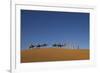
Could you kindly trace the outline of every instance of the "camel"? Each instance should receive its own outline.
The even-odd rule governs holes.
[[[35,47],[39,48],[42,47],[46,47],[48,45],[46,44],[39,44]]]
[[[65,46],[65,44],[54,44],[51,46],[56,47],[60,47],[60,48]]]

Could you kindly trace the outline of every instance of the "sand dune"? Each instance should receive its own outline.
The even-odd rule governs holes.
[[[58,48],[36,48],[36,49],[22,50],[21,53],[21,61],[22,63],[33,62],[38,62],[53,61],[61,61],[76,60],[84,60],[89,59],[89,51],[90,50],[86,49],[81,50],[83,49],[78,50],[72,49]]]

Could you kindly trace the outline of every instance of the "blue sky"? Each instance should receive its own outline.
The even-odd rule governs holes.
[[[65,43],[69,41],[70,42],[78,43],[80,46],[80,48],[89,48],[89,13],[85,13],[71,12],[61,12],[47,11],[43,11],[27,10],[21,10],[21,49],[25,49],[28,48],[29,44],[32,42],[36,44],[39,43],[43,43],[52,44],[58,42],[65,42]]]

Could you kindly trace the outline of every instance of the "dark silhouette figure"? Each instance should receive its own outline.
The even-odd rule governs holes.
[[[30,48],[34,48],[35,46],[31,44],[29,47]]]
[[[47,45],[48,44],[43,44],[40,46],[46,47]]]
[[[42,46],[39,44],[35,47],[40,48]]]
[[[60,48],[66,46],[65,44],[58,44],[58,48],[59,46]]]
[[[59,47],[60,48],[65,46],[65,44],[54,44],[51,46],[55,47]]]
[[[56,47],[57,47],[57,44],[54,44],[51,46]]]
[[[46,44],[39,44],[35,47],[39,48],[42,47],[46,47],[48,45]]]

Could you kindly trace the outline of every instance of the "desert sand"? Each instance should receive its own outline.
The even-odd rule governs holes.
[[[58,48],[32,48],[34,49],[22,50],[21,51],[21,63],[36,62],[40,62],[55,61],[66,61],[81,60],[88,60],[89,58],[89,49],[72,49]]]

